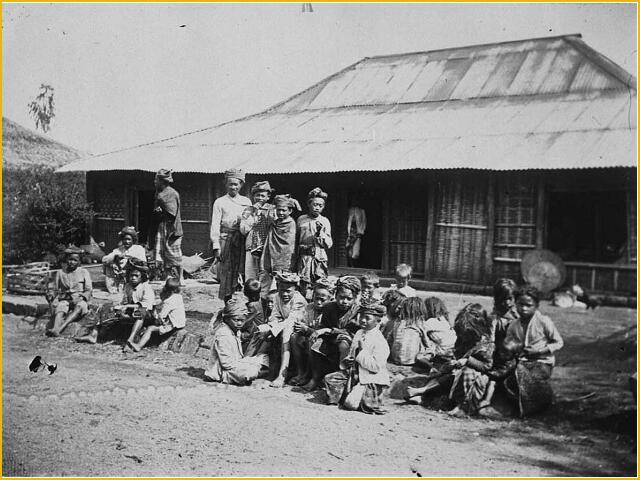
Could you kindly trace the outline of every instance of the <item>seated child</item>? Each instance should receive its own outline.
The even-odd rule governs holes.
[[[243,295],[234,294],[226,303],[221,315],[223,321],[215,331],[214,336],[211,357],[204,375],[209,379],[226,384],[245,385],[268,372],[269,359],[267,351],[259,351],[253,356],[246,356],[242,354],[240,335],[240,329],[245,322],[248,312],[246,305],[246,300]]]
[[[390,351],[387,343],[379,329],[379,324],[387,309],[379,302],[366,302],[360,305],[358,312],[359,323],[361,328],[355,333],[348,356],[341,361],[341,368],[348,370],[327,375],[328,377],[343,376],[351,376],[351,382],[346,384],[348,390],[341,403],[343,408],[351,410],[358,410],[370,414],[384,414],[382,395],[384,389],[390,385],[389,376],[386,366]],[[357,381],[352,375],[357,373]]]
[[[297,289],[300,279],[296,273],[277,272],[275,278],[278,291],[272,313],[267,323],[258,326],[258,332],[262,333],[265,340],[276,339],[276,345],[280,347],[281,361],[277,377],[271,382],[270,386],[277,387],[284,387],[290,360],[290,339],[293,332],[293,326],[295,322],[301,320],[304,315],[307,304],[306,300]]]
[[[259,280],[255,279],[249,279],[245,282],[243,291],[247,301],[248,315],[246,321],[241,330],[242,336],[243,351],[246,352],[250,342],[257,330],[258,325],[266,323],[271,314],[275,302],[275,298],[278,290],[270,291],[265,298],[261,298],[261,285]]]
[[[311,365],[312,377],[303,388],[309,392],[319,387],[319,383],[326,374],[337,371],[341,362],[348,354],[353,336],[359,328],[357,317],[359,304],[360,282],[357,277],[345,275],[339,278],[336,284],[335,300],[327,302],[322,308],[322,314],[320,324],[320,328],[313,332],[309,340],[311,351]]]
[[[80,266],[80,255],[83,251],[77,247],[65,249],[66,265],[56,273],[53,285],[53,291],[46,294],[46,298],[52,309],[52,318],[47,327],[46,335],[56,337],[72,322],[79,320],[88,313],[88,306],[92,293],[92,282],[89,272]]]
[[[127,282],[124,288],[123,296],[120,306],[114,307],[115,315],[103,321],[99,320],[90,325],[91,329],[89,333],[83,336],[77,337],[75,341],[95,344],[98,339],[98,335],[100,330],[122,320],[129,320],[144,319],[151,314],[155,301],[155,296],[147,277],[148,267],[144,264],[132,258],[127,265]]]
[[[424,325],[424,332],[426,335],[426,349],[418,355],[415,362],[426,367],[430,370],[434,369],[438,371],[438,367],[449,364],[451,360],[455,360],[454,351],[456,339],[456,334],[449,320],[448,312],[442,300],[436,297],[431,297],[424,300],[427,315],[427,319]]]
[[[518,376],[515,371],[506,379],[507,384],[516,385],[513,389],[517,392],[519,409],[522,416],[538,412],[549,406],[552,401],[552,392],[549,382],[555,363],[555,352],[563,348],[563,340],[552,320],[538,311],[540,295],[539,291],[534,286],[524,285],[515,291],[516,307],[519,318],[512,321],[507,330],[504,346],[514,345],[517,358],[516,368]]]
[[[409,297],[402,301],[399,307],[398,316],[398,320],[394,322],[389,338],[390,339],[391,355],[390,359],[394,363],[400,365],[414,365],[419,354],[423,353],[427,345],[425,326],[427,318],[427,313],[424,302],[416,297]]]
[[[494,308],[491,315],[492,321],[493,335],[495,347],[494,354],[494,364],[489,374],[490,380],[485,397],[481,403],[480,408],[488,407],[491,403],[495,390],[497,381],[502,381],[512,368],[511,361],[513,357],[513,352],[503,348],[508,327],[518,316],[515,305],[515,299],[514,295],[517,287],[513,280],[506,278],[502,278],[497,280],[493,287]]]
[[[480,403],[484,395],[489,379],[486,373],[492,368],[493,344],[491,337],[491,322],[485,309],[479,304],[467,304],[458,314],[455,321],[456,342],[455,347],[455,354],[458,359],[450,363],[452,371],[433,379],[422,388],[407,388],[407,400],[418,403],[426,403],[426,397],[444,389],[449,389],[448,402],[450,407],[455,407],[449,412],[453,415],[476,414]]]
[[[365,301],[371,297],[381,297],[380,292],[378,291],[380,284],[380,279],[376,273],[372,271],[368,271],[360,277],[361,287],[361,301]]]
[[[160,294],[161,303],[159,307],[159,311],[154,310],[151,319],[148,317],[137,320],[132,330],[126,346],[137,352],[141,350],[149,341],[152,335],[155,333],[162,335],[168,334],[174,330],[183,328],[186,323],[186,315],[182,296],[180,293],[180,280],[171,276],[166,281],[164,286]],[[134,341],[137,334],[144,326],[145,328],[138,343]],[[155,324],[150,324],[152,319]]]
[[[309,359],[310,351],[309,338],[313,332],[320,328],[322,308],[332,297],[330,287],[327,282],[322,279],[314,284],[312,302],[305,307],[304,315],[300,320],[296,320],[293,326],[293,333],[291,337],[291,352],[294,362],[293,362],[296,373],[289,383],[292,385],[304,385],[309,381],[311,376]]]
[[[380,329],[390,346],[391,344],[391,337],[395,323],[398,319],[400,305],[406,297],[396,289],[388,289],[382,296],[381,302],[386,308],[387,313],[381,322]]]
[[[133,226],[125,227],[118,234],[120,241],[118,246],[110,253],[102,258],[103,268],[107,290],[111,293],[118,293],[118,287],[126,282],[126,266],[129,259],[133,258],[146,263],[147,259],[145,250],[143,246],[137,244],[138,238],[138,233]]]
[[[403,294],[408,298],[417,296],[416,290],[409,286],[409,282],[412,276],[412,268],[409,264],[402,263],[396,266],[395,273],[396,286],[397,290]]]

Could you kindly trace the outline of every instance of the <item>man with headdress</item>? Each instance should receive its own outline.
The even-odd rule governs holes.
[[[213,205],[213,209],[210,236],[212,243],[214,261],[218,261],[218,278],[220,283],[219,298],[224,300],[230,297],[242,284],[241,275],[244,271],[244,238],[240,230],[240,224],[243,213],[247,207],[251,207],[250,199],[239,194],[245,180],[245,172],[236,168],[225,171],[225,182],[226,194],[216,199]]]
[[[217,382],[240,385],[245,385],[268,371],[269,360],[266,352],[256,352],[254,356],[246,356],[242,354],[241,329],[247,318],[248,312],[246,304],[246,298],[239,291],[228,300],[221,314],[222,321],[215,330],[210,361],[205,372],[206,377]]]
[[[258,181],[251,188],[251,194],[254,204],[250,207],[246,207],[243,213],[240,224],[240,232],[246,236],[245,247],[246,251],[245,264],[245,279],[260,279],[260,262],[269,226],[275,219],[275,206],[268,202],[274,190],[271,187],[268,181]]]
[[[126,267],[129,259],[136,259],[142,262],[146,263],[146,253],[143,246],[137,244],[138,240],[138,233],[133,226],[126,226],[118,234],[120,241],[118,246],[110,253],[102,258],[103,268],[105,275],[105,281],[107,288],[110,293],[117,293],[118,287],[125,284]]]
[[[182,254],[181,245],[183,233],[180,212],[180,197],[177,191],[170,185],[173,183],[172,170],[160,169],[155,176],[154,183],[156,190],[154,201],[153,219],[149,233],[149,245],[154,251],[154,259],[157,264],[162,265],[165,272],[182,280]]]
[[[54,280],[53,291],[47,293],[46,297],[51,306],[53,316],[47,327],[46,335],[57,337],[70,323],[79,320],[88,313],[88,306],[92,293],[92,282],[89,272],[80,266],[80,256],[84,251],[74,246],[65,249],[66,265],[58,271]]]
[[[331,226],[329,220],[321,214],[324,209],[328,194],[317,187],[309,192],[307,201],[309,213],[300,216],[297,220],[298,242],[298,272],[301,277],[301,290],[304,296],[309,299],[311,295],[311,287],[317,280],[328,277],[328,256],[326,251],[332,247],[333,243],[331,232]]]
[[[300,204],[289,195],[276,195],[274,200],[276,216],[276,220],[271,223],[266,239],[260,265],[263,272],[261,280],[262,288],[262,295],[266,296],[272,287],[276,272],[294,272],[296,268],[296,222],[291,215],[294,209],[300,211]]]

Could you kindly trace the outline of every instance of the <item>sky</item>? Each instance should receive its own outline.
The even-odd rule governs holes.
[[[43,83],[54,87],[56,118],[46,136],[88,153],[103,153],[204,128],[264,110],[365,57],[548,36],[581,33],[583,41],[637,76],[637,4],[428,4],[365,4],[313,3],[313,13],[302,13],[302,3],[251,4],[227,3],[170,4],[80,4],[3,3],[2,66],[3,72],[2,115],[29,128],[35,128],[27,107]]]

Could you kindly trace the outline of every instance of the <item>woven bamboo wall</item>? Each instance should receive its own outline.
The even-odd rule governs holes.
[[[627,213],[628,231],[627,246],[629,263],[636,263],[637,259],[637,207],[636,203],[637,199],[637,189],[627,190]]]
[[[426,233],[427,204],[424,192],[412,190],[390,198],[390,262],[393,269],[398,263],[406,263],[412,265],[414,274],[420,275],[424,273]]]
[[[481,283],[484,273],[484,251],[487,233],[487,179],[482,175],[474,182],[467,177],[457,176],[436,182],[437,194],[436,217],[434,241],[433,280]]]
[[[537,190],[535,182],[529,178],[520,178],[512,176],[508,176],[498,179],[495,195],[495,212],[496,216],[494,240],[494,278],[508,277],[517,281],[521,281],[520,262],[521,258],[530,250],[535,248],[536,238],[536,208]],[[499,259],[512,259],[518,262],[512,262],[502,261]]]

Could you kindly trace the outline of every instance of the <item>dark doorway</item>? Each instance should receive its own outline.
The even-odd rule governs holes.
[[[135,226],[139,233],[139,242],[144,243],[146,242],[152,217],[154,201],[154,190],[138,190],[134,192],[134,208],[135,208],[133,217],[135,222]]]
[[[558,254],[566,261],[614,263],[627,255],[625,250],[627,237],[625,191],[609,191],[607,192],[552,192],[549,197],[548,248]]]
[[[348,212],[350,207],[356,205],[364,210],[366,215],[366,231],[361,239],[360,252],[360,257],[352,261],[350,266],[357,268],[370,269],[377,270],[382,268],[382,213],[383,209],[380,192],[372,190],[358,192],[348,196],[347,207],[347,212],[342,223],[345,225],[341,227],[346,229],[348,217]]]

